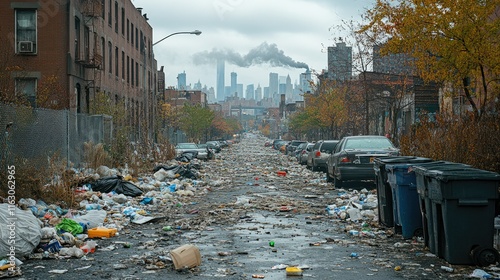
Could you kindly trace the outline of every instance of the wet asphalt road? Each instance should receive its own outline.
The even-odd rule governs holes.
[[[202,162],[205,182],[219,182],[205,186],[204,191],[197,191],[195,196],[184,199],[180,206],[156,207],[149,209],[156,216],[164,216],[164,219],[142,225],[130,224],[114,238],[98,240],[99,247],[96,252],[81,259],[29,259],[21,266],[24,279],[250,279],[256,276],[263,276],[267,279],[442,279],[454,278],[463,279],[474,269],[466,266],[456,267],[453,274],[440,269],[440,265],[448,265],[445,261],[429,254],[421,240],[403,240],[400,235],[391,234],[391,229],[380,228],[376,222],[366,221],[376,235],[372,236],[352,236],[347,233],[349,229],[360,227],[360,222],[343,221],[326,215],[325,207],[335,202],[342,190],[336,190],[331,183],[326,183],[323,173],[308,171],[290,158],[264,146],[265,139],[247,135],[240,143],[221,151],[216,161]],[[202,258],[201,266],[176,272],[169,260],[168,252],[184,244],[193,244],[199,248]],[[272,268],[281,264],[305,267],[302,277],[287,277],[285,270]],[[279,177],[275,175],[278,170],[288,170],[287,176]],[[163,226],[173,226],[172,231],[164,231]],[[130,242],[130,248],[126,248],[119,242]],[[68,270],[61,274],[48,271]],[[269,245],[270,240],[275,243],[274,248]]]

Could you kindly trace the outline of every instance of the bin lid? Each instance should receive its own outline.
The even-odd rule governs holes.
[[[432,159],[420,157],[412,156],[383,156],[381,157],[376,157],[374,160],[375,164],[383,165],[388,164],[404,163],[417,162],[429,162],[433,161]]]
[[[416,173],[423,174],[428,171],[433,170],[460,170],[473,168],[469,165],[464,164],[460,163],[456,163],[447,161],[433,161],[435,162],[423,163],[415,164],[411,166],[412,170],[416,172]]]
[[[500,181],[500,174],[495,172],[488,171],[480,169],[470,168],[466,168],[468,169],[456,170],[451,169],[445,170],[447,169],[441,170],[428,170],[425,174],[425,176],[433,177],[438,180],[447,182],[453,180],[471,180],[494,181]]]
[[[422,164],[433,162],[433,160],[424,158],[416,158],[416,159],[408,161],[409,162],[388,163],[385,166],[386,170],[389,171],[393,172],[394,171],[407,170],[410,168],[409,172],[413,169],[409,167],[411,167],[416,166]]]

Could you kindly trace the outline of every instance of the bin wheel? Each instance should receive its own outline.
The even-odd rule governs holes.
[[[485,267],[490,265],[495,264],[498,262],[500,257],[499,253],[496,249],[489,247],[491,248],[481,246],[477,246],[471,251],[471,255],[473,260],[475,264],[481,267]]]

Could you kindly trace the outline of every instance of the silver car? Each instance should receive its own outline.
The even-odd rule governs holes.
[[[310,151],[308,155],[307,166],[313,171],[321,171],[319,170],[326,171],[327,169],[327,162],[328,158],[332,153],[336,146],[341,140],[321,140],[316,143],[313,147],[311,153]]]
[[[193,143],[179,143],[175,146],[176,158],[186,152],[191,152],[196,153],[196,158],[201,159],[208,159],[208,152],[207,148],[200,148],[197,144]]]

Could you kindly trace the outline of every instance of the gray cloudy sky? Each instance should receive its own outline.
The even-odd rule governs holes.
[[[372,6],[375,0],[160,0],[132,0],[135,6],[143,8],[143,13],[147,13],[150,24],[153,28],[153,41],[155,42],[174,32],[198,30],[202,31],[201,36],[189,35],[174,35],[153,47],[159,67],[164,66],[167,86],[177,86],[177,73],[186,72],[187,84],[195,84],[198,80],[209,87],[216,87],[216,66],[213,59],[222,55],[229,59],[225,67],[225,79],[228,86],[230,79],[230,72],[237,72],[238,82],[244,84],[244,90],[248,84],[259,84],[263,87],[268,85],[269,72],[275,72],[282,76],[290,75],[293,84],[308,65],[311,70],[319,72],[327,67],[327,59],[325,47],[333,44],[333,38],[340,36],[331,32],[329,28],[340,23],[342,19],[360,21],[360,15],[368,8]]]

